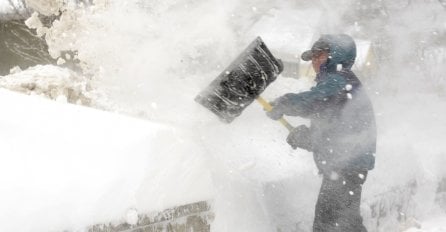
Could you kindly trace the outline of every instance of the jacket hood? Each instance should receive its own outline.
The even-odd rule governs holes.
[[[329,72],[336,71],[337,65],[341,64],[343,69],[351,69],[354,63],[356,56],[356,45],[353,39],[349,36],[345,34],[326,34],[321,36],[319,40],[323,41],[327,43],[329,47],[329,58],[327,62],[321,66],[321,70],[322,69]]]

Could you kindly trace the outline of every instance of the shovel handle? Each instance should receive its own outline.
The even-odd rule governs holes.
[[[272,110],[272,106],[266,100],[259,96],[256,99],[263,107],[268,112]],[[282,117],[278,120],[278,121],[290,131],[292,131],[293,127],[291,124]]]

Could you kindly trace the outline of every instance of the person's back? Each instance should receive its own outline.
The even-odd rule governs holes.
[[[321,171],[327,172],[340,169],[351,168],[370,170],[374,168],[374,155],[376,151],[376,131],[375,120],[372,105],[359,80],[352,71],[344,68],[343,70],[325,74],[320,72],[320,75],[325,75],[332,80],[328,82],[334,82],[345,87],[341,88],[333,88],[342,90],[336,94],[325,99],[323,103],[325,107],[316,113],[310,116],[311,122],[310,133],[311,131],[312,148],[315,158],[316,164]],[[321,81],[317,84],[324,85],[326,81]]]

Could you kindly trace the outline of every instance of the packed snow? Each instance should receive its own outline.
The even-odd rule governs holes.
[[[52,101],[37,96],[31,97],[1,89],[0,100],[3,110],[1,123],[0,172],[1,192],[0,227],[2,231],[49,231],[82,230],[87,226],[99,223],[106,223],[126,217],[127,222],[134,222],[135,210],[139,210],[143,212],[160,210],[189,202],[212,199],[213,194],[210,172],[200,147],[195,146],[176,129],[169,126],[75,105]]]

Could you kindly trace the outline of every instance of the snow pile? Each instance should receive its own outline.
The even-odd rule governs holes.
[[[12,74],[6,76],[0,77],[0,87],[32,95],[37,95],[46,97],[54,100],[76,104],[99,107],[97,100],[99,95],[94,92],[88,80],[74,72],[67,69],[49,65],[45,66],[36,66],[23,71],[19,70],[15,70]]]
[[[82,231],[88,226],[100,223],[107,223],[125,218],[131,222],[136,209],[140,212],[160,211],[166,208],[213,198],[211,176],[201,148],[194,145],[181,131],[168,126],[118,115],[85,107],[51,101],[41,98],[31,97],[5,90],[0,90],[0,104],[2,108],[2,119],[0,123],[0,201],[0,231]]]

